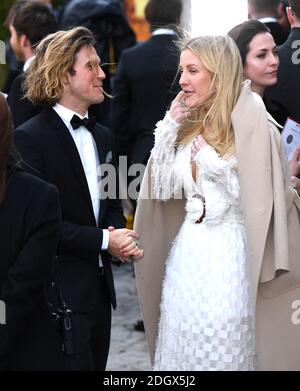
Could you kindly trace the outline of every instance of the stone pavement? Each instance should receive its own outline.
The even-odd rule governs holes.
[[[111,343],[109,356],[106,371],[144,371],[151,370],[149,355],[144,332],[134,330],[134,325],[137,320],[141,319],[141,315],[136,292],[136,284],[133,272],[133,264],[126,263],[119,266],[113,266],[115,284],[118,306],[112,315],[112,324]]]

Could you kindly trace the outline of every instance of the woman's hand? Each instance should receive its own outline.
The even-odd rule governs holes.
[[[292,176],[291,179],[292,185],[295,190],[296,188],[296,190],[300,196],[300,179],[295,176]]]
[[[173,101],[171,105],[170,110],[169,112],[172,119],[178,123],[180,123],[185,119],[186,119],[190,116],[191,112],[184,97],[184,92],[182,91],[181,90]]]
[[[199,135],[194,141],[192,145],[192,159],[193,161],[198,152],[204,148],[204,147],[208,145],[206,141],[205,140],[202,135]]]
[[[300,172],[300,149],[299,147],[295,149],[292,155],[292,157],[290,161],[289,160],[289,164],[291,176],[299,176]]]

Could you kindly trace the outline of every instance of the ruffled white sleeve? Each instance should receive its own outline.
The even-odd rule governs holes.
[[[224,159],[218,155],[214,148],[208,145],[200,150],[196,155],[194,159],[195,163],[200,167],[202,177],[208,181],[217,182],[232,200],[239,200],[240,191],[236,159],[232,158],[228,160]]]
[[[177,186],[175,164],[176,152],[175,143],[179,124],[171,118],[171,117],[168,111],[163,120],[159,121],[156,126],[155,133],[155,145],[151,152],[152,162],[152,170],[151,174],[152,180],[152,193],[155,199],[167,200],[173,197]]]

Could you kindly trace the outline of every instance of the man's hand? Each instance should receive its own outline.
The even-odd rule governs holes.
[[[122,229],[114,229],[113,227],[109,227],[109,241],[108,250],[111,255],[119,259],[124,262],[128,260],[136,260],[143,256],[143,251],[139,248],[136,240],[134,240],[139,238],[139,236],[135,231],[124,228]]]

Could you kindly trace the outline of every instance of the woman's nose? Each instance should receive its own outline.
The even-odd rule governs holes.
[[[270,58],[270,64],[273,65],[277,65],[278,67],[279,63],[279,59],[277,55],[273,54],[272,54]]]
[[[179,84],[182,85],[186,84],[187,82],[186,76],[185,76],[184,72],[182,72],[179,80]]]

